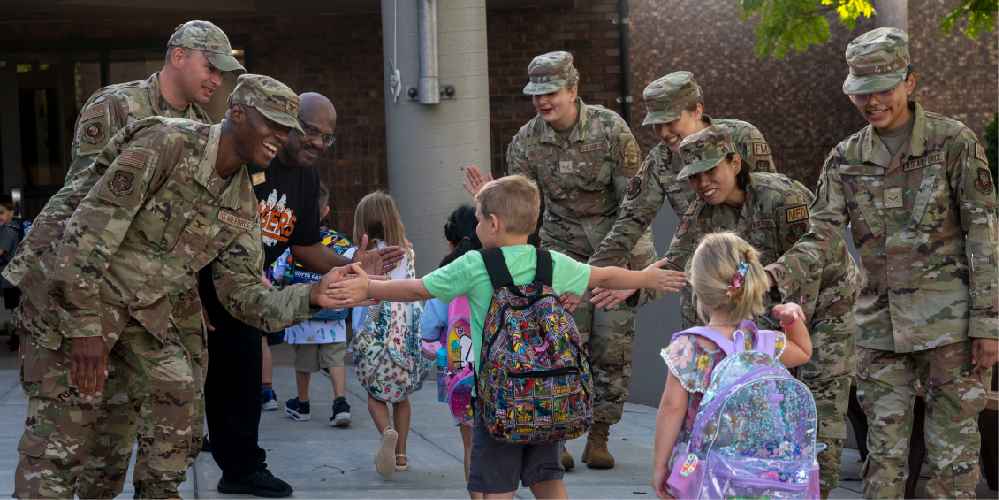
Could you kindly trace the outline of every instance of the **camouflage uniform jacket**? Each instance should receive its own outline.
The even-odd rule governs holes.
[[[726,204],[712,205],[699,198],[690,205],[681,219],[666,256],[680,270],[685,270],[689,259],[704,236],[711,233],[723,231],[732,231],[747,241],[760,253],[759,258],[762,265],[772,264],[793,246],[797,240],[809,230],[808,204],[812,203],[813,195],[804,185],[781,174],[757,172],[750,174],[750,181],[745,190],[745,200],[740,210]],[[701,324],[693,305],[688,284],[682,294],[682,317],[684,329]],[[779,322],[768,312],[760,317],[758,322],[763,328],[778,329]],[[780,302],[780,297],[774,294],[772,301]]]
[[[211,120],[205,111],[196,104],[191,104],[182,110],[173,107],[163,97],[158,80],[159,73],[154,73],[148,79],[113,85],[99,90],[90,97],[77,120],[71,152],[71,162],[64,185],[48,202],[36,218],[31,231],[19,247],[22,251],[16,260],[8,265],[5,272],[12,284],[17,285],[28,269],[46,248],[50,248],[65,228],[62,223],[70,217],[76,206],[65,202],[74,194],[89,188],[84,170],[89,166],[117,132],[134,121],[153,116],[184,118],[211,125]]]
[[[627,248],[635,243],[650,225],[667,198],[678,217],[682,219],[689,206],[697,200],[697,196],[686,181],[677,181],[677,177],[684,166],[683,162],[669,149],[665,142],[660,142],[647,156],[637,176],[631,182],[635,189],[630,189],[621,209],[621,215],[615,223],[607,239],[614,242],[621,248]],[[747,122],[731,119],[713,119],[704,114],[703,119],[708,126],[725,125],[729,128],[734,145],[745,166],[752,172],[775,173],[770,148],[757,128]]]
[[[865,281],[857,304],[858,346],[898,352],[920,351],[974,338],[997,338],[999,323],[999,293],[996,262],[997,240],[996,195],[984,153],[973,132],[959,122],[924,110],[917,104],[909,104],[916,114],[912,134],[893,159],[870,125],[839,144],[827,158],[819,182],[817,197],[811,208],[811,229],[785,258],[786,262],[767,269],[784,288],[802,280],[802,269],[850,226],[861,258]]]
[[[200,325],[199,311],[174,302],[197,303],[195,276],[201,268],[212,264],[213,278],[223,304],[233,315],[258,328],[274,331],[302,321],[319,310],[308,306],[309,285],[270,289],[261,284],[263,260],[257,204],[245,167],[224,181],[214,172],[222,126],[210,126],[192,121],[154,117],[134,123],[115,136],[90,168],[100,181],[86,194],[69,221],[53,264],[32,266],[22,281],[21,289],[34,294],[48,289],[48,297],[28,297],[35,314],[25,314],[24,323],[44,347],[56,348],[64,337],[84,337],[117,334],[131,317],[161,340],[177,334],[189,318],[173,317],[172,311],[190,310]]]
[[[641,152],[628,126],[619,115],[601,106],[587,106],[577,97],[578,120],[565,139],[538,116],[520,129],[509,146],[506,159],[509,174],[519,174],[537,182],[544,197],[546,206],[540,236],[545,247],[557,250],[580,261],[600,266],[625,266],[629,262],[639,270],[652,263],[646,252],[634,253],[635,242],[612,257],[606,255],[616,244],[605,239],[618,216],[621,203],[629,189],[629,183],[638,170]],[[651,250],[651,232],[645,227],[645,236]]]

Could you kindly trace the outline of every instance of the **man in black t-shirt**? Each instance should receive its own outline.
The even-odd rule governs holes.
[[[234,318],[219,304],[210,275],[200,279],[200,292],[210,330],[215,331],[207,337],[211,359],[205,386],[206,413],[213,457],[224,474],[217,485],[218,492],[273,497],[291,495],[291,486],[270,474],[265,465],[266,453],[257,443],[261,404],[257,397],[257,383],[262,380],[262,338],[266,340],[266,334]],[[336,110],[327,98],[315,93],[302,94],[298,119],[305,136],[290,130],[287,142],[267,168],[247,166],[259,205],[266,270],[289,247],[295,260],[311,271],[324,274],[335,267],[346,265],[349,261],[321,243],[318,203],[320,182],[318,173],[312,164],[335,141],[332,135],[336,122]],[[381,274],[393,268],[405,253],[398,246],[385,249],[354,253],[354,262],[360,262],[369,273]],[[267,390],[269,398],[277,406],[273,391]],[[365,249],[366,238],[357,245]]]

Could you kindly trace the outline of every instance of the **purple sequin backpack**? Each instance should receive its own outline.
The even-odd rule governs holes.
[[[730,340],[710,328],[696,327],[674,335],[692,334],[704,337],[718,344],[727,356],[712,371],[710,383],[698,410],[690,438],[679,460],[673,465],[668,482],[676,498],[697,499],[753,498],[784,499],[819,499],[819,473],[816,458],[816,406],[807,386],[794,378],[775,358],[775,331],[757,330],[754,323],[745,320]],[[754,350],[745,350],[745,340],[750,333],[755,334]]]

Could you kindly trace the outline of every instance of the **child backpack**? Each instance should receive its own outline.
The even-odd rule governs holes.
[[[535,281],[516,287],[508,270],[501,248],[480,250],[495,291],[485,321],[476,391],[481,402],[482,420],[490,436],[500,442],[518,444],[537,444],[576,438],[587,431],[593,422],[593,395],[591,375],[586,352],[573,319],[565,310],[560,299],[552,289],[553,258],[547,250],[538,250]]]
[[[351,348],[356,374],[361,384],[376,400],[388,403],[400,402],[420,388],[435,366],[435,360],[423,351],[419,330],[424,302],[384,302],[367,308],[367,314],[360,329],[355,332]],[[414,259],[410,258],[405,276],[410,279],[415,276]]]
[[[775,357],[775,331],[757,330],[753,321],[744,321],[730,340],[710,328],[697,327],[675,334],[672,339],[684,334],[695,334],[715,342],[727,355],[713,370],[708,388],[701,402],[686,449],[672,467],[668,483],[677,498],[704,499],[747,498],[799,499],[819,499],[819,492],[816,435],[816,405],[806,385],[795,379]],[[756,334],[754,350],[745,350],[745,340],[751,332]]]
[[[441,336],[446,336],[445,341],[447,356],[447,374],[444,379],[445,389],[445,401],[448,405],[454,418],[460,423],[467,426],[471,426],[473,417],[472,398],[474,383],[473,351],[472,346],[470,319],[470,308],[466,296],[460,296],[452,300],[448,307],[448,326]]]

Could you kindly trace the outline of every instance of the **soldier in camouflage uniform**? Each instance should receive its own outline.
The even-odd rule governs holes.
[[[628,126],[619,115],[601,106],[587,105],[577,97],[579,76],[569,52],[558,51],[535,57],[528,69],[530,80],[523,93],[532,96],[538,115],[519,130],[511,142],[506,156],[507,174],[519,174],[536,181],[546,203],[540,232],[541,247],[560,252],[582,262],[597,266],[617,266],[642,270],[656,261],[649,228],[626,250],[608,254],[618,246],[608,239],[608,233],[618,217],[621,204],[631,190],[630,180],[638,171],[641,152]],[[596,309],[584,299],[572,313],[582,338],[588,347],[595,392],[594,423],[581,459],[591,468],[613,468],[614,459],[607,449],[608,428],[619,421],[630,383],[637,296],[608,310]],[[468,176],[473,194],[486,180],[474,167],[469,167]],[[573,458],[563,450],[563,464],[568,470],[574,466]]]
[[[137,120],[153,116],[184,118],[208,124],[212,121],[199,105],[206,103],[221,82],[223,72],[244,73],[245,69],[232,57],[232,49],[223,31],[208,21],[190,21],[179,26],[168,42],[167,57],[162,70],[146,79],[106,87],[94,93],[86,103],[77,122],[71,154],[71,162],[64,187],[52,197],[36,218],[32,231],[22,243],[24,250],[8,268],[16,284],[41,253],[52,250],[52,243],[62,232],[76,205],[97,180],[82,174],[119,130]],[[121,493],[135,438],[135,412],[112,368],[106,382],[104,405],[98,411],[99,442],[94,447],[76,492],[82,498],[112,498]],[[140,450],[136,468],[145,469],[149,439],[139,439]],[[200,448],[203,420],[197,420],[191,463]],[[198,376],[197,406],[203,407],[203,377]],[[197,371],[203,371],[201,357],[196,355]]]
[[[907,97],[916,84],[909,65],[907,33],[893,28],[878,28],[851,41],[846,52],[850,72],[843,87],[870,125],[839,144],[826,159],[810,219],[811,229],[780,262],[767,268],[777,284],[790,289],[808,277],[810,265],[822,257],[828,246],[850,226],[863,264],[865,281],[857,304],[857,396],[869,420],[868,455],[862,471],[864,498],[900,498],[904,495],[916,379],[920,382],[926,407],[925,440],[932,476],[926,487],[926,498],[974,498],[980,475],[977,455],[981,444],[976,421],[988,398],[990,371],[999,350],[999,286],[997,282],[997,201],[985,154],[974,133],[959,122],[927,111]]]
[[[686,183],[698,199],[684,213],[666,256],[671,264],[682,270],[704,235],[721,231],[733,231],[760,251],[760,263],[766,266],[781,261],[782,257],[809,228],[808,205],[814,201],[814,195],[799,182],[775,173],[747,172],[726,125],[715,125],[691,135],[681,142],[677,155],[685,165],[677,176],[677,181]],[[771,296],[771,303],[798,302],[805,313],[814,352],[810,360],[798,368],[798,376],[810,389],[816,401],[818,415],[818,440],[827,446],[819,455],[821,491],[827,492],[837,487],[843,444],[846,434],[846,416],[854,356],[855,306],[861,274],[841,237],[829,250],[829,255],[820,262],[813,279],[793,289],[776,291]],[[702,324],[687,285],[682,302],[683,329]],[[778,329],[779,321],[769,311],[756,320],[762,328]]]
[[[213,127],[193,121],[150,118],[125,127],[98,156],[87,174],[101,179],[79,203],[61,236],[54,243],[58,251],[45,253],[25,272],[20,285],[27,299],[21,303],[21,322],[26,335],[22,347],[22,385],[30,397],[25,431],[18,446],[20,457],[15,476],[15,498],[72,498],[75,484],[94,441],[96,411],[102,406],[101,383],[108,356],[134,406],[141,408],[140,435],[150,436],[151,451],[141,493],[149,497],[175,496],[186,472],[194,422],[195,375],[191,359],[204,346],[187,343],[180,330],[192,328],[187,319],[195,317],[201,332],[195,274],[209,264],[223,304],[238,316],[267,330],[277,330],[309,317],[327,300],[315,288],[294,286],[276,290],[261,285],[261,240],[256,200],[243,163],[266,164],[287,139],[287,129],[301,130],[296,120],[299,98],[281,83],[259,75],[243,75],[231,97],[231,119]]]
[[[710,126],[725,125],[745,168],[752,172],[776,172],[769,146],[757,128],[744,121],[732,119],[715,119],[703,113],[704,98],[701,88],[696,84],[692,73],[682,71],[669,74],[650,83],[642,93],[648,112],[643,125],[652,125],[656,133],[662,140],[646,157],[638,175],[632,180],[619,217],[613,226],[606,240],[616,244],[608,249],[609,255],[616,257],[633,246],[649,227],[663,205],[668,200],[677,216],[682,219],[688,207],[698,199],[686,181],[677,181],[677,176],[684,165],[677,157],[678,148],[683,139]],[[594,289],[597,306],[612,306],[631,292]],[[653,290],[642,290],[639,306],[661,298],[662,294]]]

